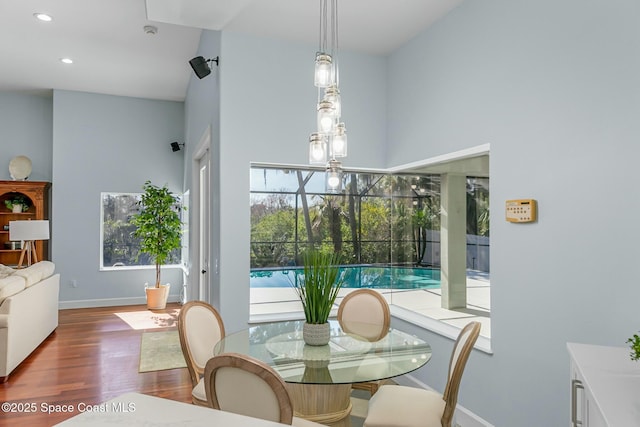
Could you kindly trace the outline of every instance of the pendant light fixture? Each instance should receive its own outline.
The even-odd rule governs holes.
[[[347,153],[347,140],[345,123],[341,121],[341,101],[339,88],[338,55],[338,23],[337,0],[320,0],[319,47],[315,57],[315,70],[314,83],[318,90],[317,113],[317,132],[311,134],[309,141],[309,163],[314,164],[324,164],[326,168],[326,192],[331,193],[340,193],[342,189],[342,163],[335,158],[346,157]]]
[[[326,165],[328,156],[327,155],[327,151],[326,144],[324,136],[319,133],[312,133],[310,137],[309,162],[311,164]]]
[[[340,161],[333,159],[328,162],[327,167],[325,174],[325,190],[327,193],[336,194],[340,193],[342,190],[342,181],[343,175]]]

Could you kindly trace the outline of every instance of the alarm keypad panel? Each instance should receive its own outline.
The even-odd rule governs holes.
[[[506,220],[515,223],[525,223],[537,221],[537,204],[535,199],[518,199],[516,200],[507,200],[505,205],[506,213]]]

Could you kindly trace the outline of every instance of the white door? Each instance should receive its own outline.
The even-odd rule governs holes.
[[[203,301],[209,301],[209,282],[210,236],[210,181],[209,176],[210,158],[209,149],[200,159],[199,164],[199,210],[198,214],[199,220],[199,233],[198,237],[199,243],[199,299]]]
[[[192,159],[192,175],[191,180],[192,184],[191,223],[190,244],[192,244],[191,259],[195,261],[191,263],[190,274],[192,287],[189,291],[190,299],[210,302],[210,275],[209,271],[210,249],[210,232],[211,228],[210,221],[211,217],[210,178],[211,157],[210,152],[210,129],[208,128],[202,136],[198,145],[194,151]]]

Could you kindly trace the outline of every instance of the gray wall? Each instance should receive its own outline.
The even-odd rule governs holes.
[[[639,310],[640,293],[635,262],[639,234],[635,226],[640,205],[634,176],[640,151],[640,57],[636,53],[640,44],[640,3],[632,1],[578,0],[524,2],[509,0],[485,2],[467,1],[429,30],[389,57],[389,134],[388,167],[487,143],[491,143],[491,252],[492,356],[474,351],[464,375],[459,403],[497,426],[560,426],[569,424],[569,375],[566,341],[623,346],[626,339],[640,328]],[[434,360],[414,375],[442,391],[451,341],[412,326],[411,329],[434,345]],[[540,218],[535,224],[508,224],[504,219],[504,200],[518,198],[537,198]]]
[[[60,301],[63,307],[95,305],[144,303],[144,282],[154,283],[154,270],[112,271],[99,272],[100,192],[141,192],[143,184],[147,179],[158,185],[167,184],[172,191],[181,192],[183,176],[183,156],[181,152],[173,153],[168,144],[173,141],[181,141],[184,133],[184,103],[161,101],[65,91],[54,91],[53,141],[52,258],[61,277]],[[180,270],[168,270],[163,273],[163,282],[172,283],[171,293],[175,299],[183,280]],[[70,286],[71,280],[77,280],[77,289]]]
[[[35,95],[7,92],[0,92],[0,180],[11,180],[9,169],[9,161],[19,155],[24,155],[30,158],[32,162],[32,172],[29,177],[29,181],[51,181],[52,173],[52,95]]]
[[[204,134],[209,130],[211,139],[210,144],[211,180],[210,191],[211,233],[210,242],[211,246],[210,257],[213,261],[219,257],[220,240],[219,235],[219,218],[220,194],[219,187],[220,137],[219,112],[220,104],[219,87],[220,77],[223,67],[217,67],[211,63],[212,73],[204,79],[199,79],[192,73],[189,83],[185,103],[185,190],[192,188],[192,176],[194,167],[197,171],[198,165],[194,163],[194,154],[199,145]],[[197,53],[208,59],[220,56],[220,32],[214,31],[203,31],[201,37]],[[198,272],[191,269],[193,264],[198,264],[195,242],[193,238],[190,250],[190,289],[188,295],[189,300],[198,298]],[[219,276],[214,269],[209,268],[209,273],[212,302],[219,310]],[[193,198],[198,196],[192,192],[191,197],[193,209],[189,212],[191,224],[196,224],[197,220]],[[218,64],[224,64],[225,59],[221,59]]]
[[[631,1],[579,0],[523,2],[498,0],[466,3],[386,59],[362,55],[341,54],[341,86],[350,144],[348,166],[373,167],[395,166],[487,143],[491,143],[491,203],[494,207],[491,232],[492,334],[493,356],[474,351],[464,376],[459,403],[497,426],[557,426],[567,424],[569,407],[567,340],[619,346],[640,327],[637,306],[640,295],[634,263],[637,234],[634,226],[640,206],[633,181],[640,136],[640,58],[635,53],[640,42],[639,3]],[[242,328],[248,319],[249,161],[307,164],[307,137],[315,126],[314,109],[316,94],[311,82],[314,47],[227,33],[204,32],[199,53],[208,56],[221,55],[220,75],[190,84],[185,116],[187,141],[197,143],[206,126],[212,124],[218,168],[212,179],[218,198],[214,221],[219,233],[220,278],[214,294],[230,332]],[[53,128],[54,238],[53,255],[63,274],[62,299],[132,298],[142,294],[140,283],[151,280],[143,273],[98,273],[99,191],[137,191],[144,179],[167,181],[178,190],[182,180],[182,158],[168,150],[167,143],[182,136],[181,104],[56,91]],[[415,374],[418,379],[442,391],[452,341],[394,319],[396,323],[426,338],[435,350],[431,362]],[[507,198],[537,198],[540,212],[538,223],[523,225],[505,223],[502,209]],[[5,130],[4,122],[19,122],[2,118],[1,136],[20,137],[21,131]],[[41,105],[33,115],[46,120],[48,107]],[[47,132],[41,129],[34,140],[47,139]],[[1,160],[9,161],[3,138]],[[70,279],[78,279],[78,289],[67,287]]]
[[[218,255],[220,268],[219,276],[212,278],[213,303],[219,308],[229,331],[238,330],[246,326],[249,316],[249,162],[264,162],[304,164],[308,163],[308,136],[315,130],[317,91],[313,85],[314,47],[226,32],[220,34],[204,30],[198,54],[209,57],[216,55],[219,40],[220,61],[219,76],[198,82],[193,76],[185,103],[187,112],[186,121],[190,141],[197,141],[208,124],[213,124],[213,134],[219,133],[219,147],[214,147],[214,160],[219,165],[212,175],[213,197],[220,201],[213,210],[214,236],[212,261]],[[379,57],[343,52],[341,56],[341,89],[343,97],[343,114],[349,137],[349,156],[344,163],[350,166],[381,167],[384,163],[384,146],[386,134],[385,60]],[[211,98],[216,96],[219,86],[219,129],[214,129],[218,106]],[[213,79],[218,79],[218,86],[214,86]]]

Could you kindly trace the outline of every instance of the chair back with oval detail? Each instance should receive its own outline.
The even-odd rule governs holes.
[[[264,363],[249,356],[235,353],[225,353],[211,358],[206,364],[204,377],[206,394],[209,405],[212,408],[290,425],[293,418],[293,410],[291,400],[283,380],[273,369]]]
[[[351,292],[344,297],[340,304],[338,309],[337,318],[343,331],[361,338],[365,340],[374,342],[380,340],[386,336],[389,330],[391,317],[388,303],[380,293],[371,289],[363,288]],[[373,395],[379,389],[381,381],[369,381],[371,382],[354,383],[351,388],[367,390]]]
[[[480,322],[472,321],[461,329],[455,342],[450,359],[446,386],[443,394],[422,388],[396,385],[383,385],[376,394],[370,400],[364,427],[451,427],[456,406],[461,379],[465,367],[480,332],[481,326]]]
[[[206,405],[203,385],[201,382],[207,361],[213,356],[214,347],[225,335],[224,324],[220,315],[216,309],[208,303],[200,301],[192,301],[185,304],[180,311],[178,322],[178,328],[181,347],[190,376],[193,388],[193,402],[200,405]]]
[[[338,309],[337,318],[345,332],[357,335],[370,341],[377,341],[383,338],[388,332],[390,325],[390,310],[387,302],[383,296],[378,292],[371,289],[363,288],[352,292],[346,295],[341,302]]]

